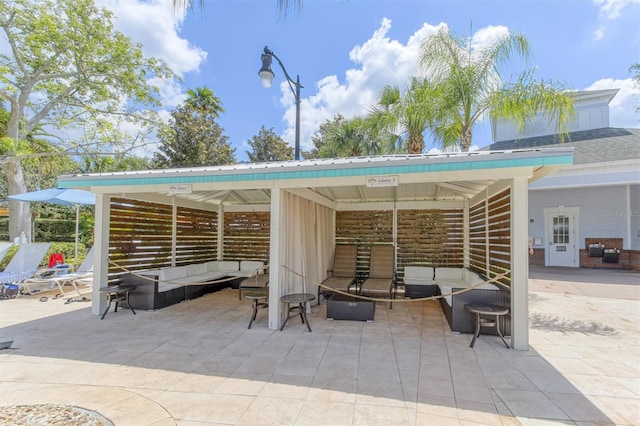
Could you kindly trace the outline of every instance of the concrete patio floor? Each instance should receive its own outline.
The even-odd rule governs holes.
[[[154,312],[139,311],[135,316],[127,309],[109,313],[103,321],[91,315],[88,302],[64,303],[67,297],[40,303],[38,296],[0,301],[0,341],[14,340],[13,349],[0,351],[0,406],[51,403],[69,404],[98,412],[117,425],[201,425],[211,424],[274,425],[443,425],[640,424],[640,274],[626,271],[600,271],[532,268],[530,275],[530,351],[507,350],[497,336],[482,335],[473,348],[468,348],[472,335],[452,334],[437,302],[395,303],[392,311],[378,303],[373,323],[325,320],[325,306],[314,307],[309,317],[312,333],[293,317],[282,332],[266,329],[266,311],[261,311],[251,331],[247,329],[251,309],[249,301],[238,301],[237,290],[226,290]]]

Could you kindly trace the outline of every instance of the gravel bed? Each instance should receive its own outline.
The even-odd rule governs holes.
[[[33,425],[44,426],[54,425],[75,426],[113,426],[113,423],[96,412],[73,406],[53,404],[44,404],[42,405],[20,405],[16,406],[0,407],[0,424],[5,425],[20,425],[29,426]]]

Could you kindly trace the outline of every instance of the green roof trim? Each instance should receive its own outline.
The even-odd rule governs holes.
[[[149,173],[100,176],[74,176],[59,181],[59,186],[65,188],[96,186],[134,186],[166,184],[183,184],[276,180],[324,178],[401,174],[494,169],[521,167],[559,166],[573,164],[573,154],[564,155],[537,157],[533,158],[493,159],[480,160],[476,157],[473,161],[461,161],[441,163],[403,164],[399,162],[377,166],[355,167],[351,163],[349,167],[339,168],[310,168],[306,170],[302,167],[296,170],[286,171],[275,169],[266,169],[262,172],[251,172],[239,171],[235,173],[206,171],[199,175],[183,175],[177,173],[166,176]]]

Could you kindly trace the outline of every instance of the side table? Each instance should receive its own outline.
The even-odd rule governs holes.
[[[307,318],[306,313],[306,303],[315,300],[315,295],[308,293],[295,293],[287,295],[281,297],[279,300],[287,305],[286,313],[287,311],[287,316],[280,329],[282,331],[291,315],[291,311],[297,310],[304,325],[305,323],[309,332],[312,331]],[[289,306],[292,304],[299,304],[296,306]]]
[[[101,320],[104,319],[110,308],[112,301],[115,301],[115,307],[114,312],[117,312],[118,307],[118,303],[126,303],[126,304],[134,315],[136,315],[135,310],[131,306],[129,302],[129,293],[137,287],[134,285],[119,284],[117,285],[107,286],[99,288],[99,292],[107,295],[107,307],[101,317]]]
[[[475,315],[475,322],[476,326],[474,336],[471,342],[470,347],[474,346],[476,340],[479,336],[481,327],[495,327],[498,334],[507,348],[510,348],[500,330],[499,320],[501,316],[508,314],[510,308],[489,304],[471,303],[464,306],[465,310]]]
[[[268,307],[267,295],[265,291],[253,291],[245,295],[245,298],[253,301],[252,305],[253,309],[252,316],[247,329],[251,329],[252,325],[256,318],[258,310],[258,308],[262,307],[264,308]]]

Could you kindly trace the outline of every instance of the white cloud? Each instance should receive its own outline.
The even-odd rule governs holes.
[[[179,15],[173,14],[172,0],[96,0],[97,4],[110,10],[114,13],[115,17],[114,23],[115,29],[130,37],[135,43],[140,43],[145,56],[158,58],[164,60],[167,64],[177,75],[182,77],[185,73],[197,71],[207,57],[207,52],[200,48],[191,44],[187,39],[180,37],[179,30],[185,14]],[[158,88],[161,101],[164,109],[157,111],[163,121],[168,121],[169,113],[167,109],[171,109],[183,102],[186,96],[179,80],[166,80],[158,78],[152,78],[148,82]],[[134,153],[140,156],[151,156],[157,148],[154,135],[149,135],[145,138],[148,144],[135,150]],[[132,126],[129,130],[132,135],[141,130]]]
[[[629,6],[640,5],[640,0],[592,0],[594,5],[599,8],[600,21],[612,21],[620,17],[623,10]],[[608,28],[608,23],[603,23],[593,34],[594,41],[599,41],[605,37],[605,33]]]
[[[471,41],[472,50],[481,50],[485,46],[489,45],[495,42],[496,39],[509,35],[509,29],[504,26],[488,26],[478,30],[477,32],[473,34]]]
[[[605,19],[612,20],[618,18],[621,14],[622,10],[626,7],[631,4],[640,4],[640,0],[593,0],[593,3],[600,9],[600,13]]]
[[[163,108],[172,108],[182,103],[187,97],[187,96],[182,87],[181,82],[174,80],[170,80],[158,78],[153,78],[148,81],[150,85],[157,87],[159,91],[160,98],[162,101]]]
[[[179,26],[184,18],[173,13],[172,0],[97,0],[98,4],[105,7],[114,12],[116,17],[115,28],[130,37],[134,41],[142,44],[145,55],[163,59],[178,75],[197,70],[207,56],[207,52],[196,46],[191,45],[188,40],[180,37],[178,33]]]
[[[634,86],[634,81],[630,78],[622,80],[607,78],[596,81],[583,90],[621,89],[609,104],[610,122],[611,127],[630,128],[638,128],[640,125],[640,113],[636,112],[636,108],[640,103],[640,89]]]
[[[389,38],[388,33],[391,28],[391,21],[385,18],[369,40],[360,45],[355,46],[349,53],[349,57],[355,65],[346,71],[342,83],[336,75],[327,76],[316,83],[316,93],[301,100],[301,145],[305,150],[311,147],[311,137],[325,121],[333,118],[336,113],[340,113],[346,118],[351,118],[357,115],[364,115],[375,102],[379,92],[385,84],[405,84],[411,76],[419,75],[418,58],[421,43],[424,38],[438,31],[444,24],[433,26],[425,23],[421,28],[411,35],[405,43]],[[287,109],[283,118],[288,127],[282,136],[287,141],[293,144],[295,137],[295,103],[293,93],[284,81],[280,87],[283,94],[281,101]]]
[[[419,66],[419,55],[422,42],[429,36],[448,26],[444,23],[433,25],[426,23],[409,37],[405,43],[390,38],[391,20],[384,18],[379,27],[370,38],[360,45],[355,46],[349,53],[349,58],[355,65],[346,71],[342,83],[337,75],[326,76],[316,83],[316,93],[301,99],[301,144],[303,149],[312,148],[311,137],[326,120],[331,120],[337,112],[348,119],[358,115],[365,115],[374,104],[380,91],[385,84],[400,85],[406,84],[412,76],[422,75]],[[281,137],[293,145],[295,138],[295,99],[286,82],[282,82],[280,88],[283,95],[280,102],[287,108],[283,118],[288,126]],[[493,42],[495,38],[509,34],[509,29],[504,26],[488,26],[478,30],[471,38],[472,49],[479,49]]]
[[[593,39],[594,41],[598,41],[602,39],[604,36],[604,29],[601,25],[593,34]]]

